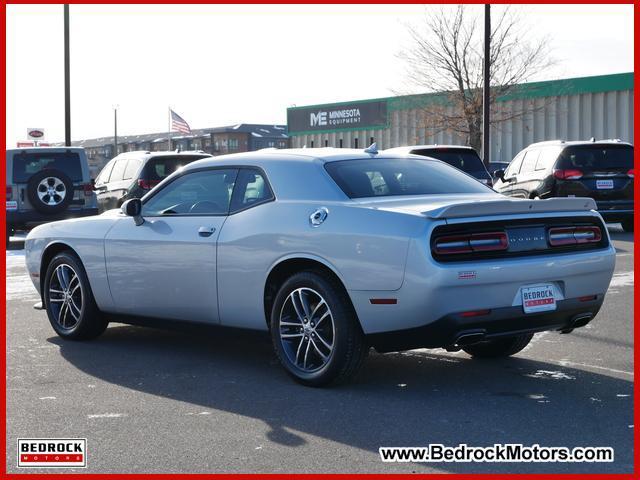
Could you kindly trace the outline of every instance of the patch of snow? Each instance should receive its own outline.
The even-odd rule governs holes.
[[[232,127],[232,129],[237,130],[239,127],[240,129],[241,124],[236,124],[236,125]]]
[[[608,293],[618,293],[619,291],[618,289],[622,287],[634,286],[634,274],[633,270],[628,272],[615,273],[611,281],[609,288]]]
[[[526,374],[525,376],[533,378],[544,378],[558,380],[575,380],[575,377],[559,371],[542,370],[538,370],[532,374]]]
[[[6,252],[6,300],[38,300],[39,296],[26,270],[24,250],[10,250]]]
[[[256,132],[251,132],[251,135],[255,137],[262,137],[262,135]]]
[[[281,127],[281,126],[274,125],[273,128],[276,130],[285,130],[285,127]]]
[[[90,414],[87,416],[89,419],[102,418],[119,418],[127,416],[126,414],[118,413],[105,413],[103,414]]]

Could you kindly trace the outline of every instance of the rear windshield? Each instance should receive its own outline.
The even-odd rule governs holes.
[[[158,181],[163,179],[171,174],[183,166],[196,160],[209,157],[206,155],[189,155],[191,156],[181,155],[182,156],[170,157],[172,156],[152,158],[147,162],[142,171],[140,177],[145,180]]]
[[[426,149],[411,152],[415,154],[426,156],[440,160],[465,172],[470,173],[484,172],[485,168],[483,162],[475,151],[464,149]]]
[[[558,163],[556,168],[565,169],[570,169],[574,168],[586,171],[615,170],[628,170],[633,168],[633,147],[626,145],[596,145],[589,145],[571,146],[564,149],[560,155]]]
[[[31,153],[23,152],[15,154],[13,158],[13,181],[23,183],[28,182],[33,175],[43,170],[57,170],[62,172],[68,176],[73,182],[78,182],[82,181],[82,171],[80,159],[78,153],[72,152],[48,152],[44,151]]]
[[[375,158],[377,159],[349,160],[326,163],[325,168],[329,174],[348,197],[355,198],[383,196],[416,195],[459,193],[489,193],[488,189],[474,179],[444,164],[428,160]]]

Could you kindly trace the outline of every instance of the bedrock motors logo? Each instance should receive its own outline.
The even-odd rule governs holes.
[[[58,468],[65,467],[86,467],[86,439],[18,439],[18,467],[39,467],[37,468],[50,467]]]

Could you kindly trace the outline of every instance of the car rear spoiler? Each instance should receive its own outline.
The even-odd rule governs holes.
[[[479,201],[472,203],[463,203],[450,205],[423,212],[425,216],[435,219],[456,218],[497,215],[529,213],[571,212],[596,210],[596,203],[592,198],[582,197],[576,197],[574,198],[557,198],[541,200],[507,199],[501,200]]]

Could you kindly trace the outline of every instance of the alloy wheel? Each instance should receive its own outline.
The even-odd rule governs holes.
[[[67,192],[65,185],[58,177],[46,177],[38,184],[37,191],[38,198],[46,205],[55,206],[63,202]]]
[[[323,297],[315,290],[306,287],[293,290],[284,301],[279,318],[279,334],[282,345],[288,360],[297,368],[306,373],[311,373],[319,370],[325,366],[330,360],[334,350],[335,329],[333,317],[329,306]]]
[[[52,273],[49,283],[48,298],[48,304],[56,322],[62,329],[69,330],[75,327],[79,322],[83,304],[83,293],[80,279],[75,270],[69,265],[64,263],[57,266]]]

